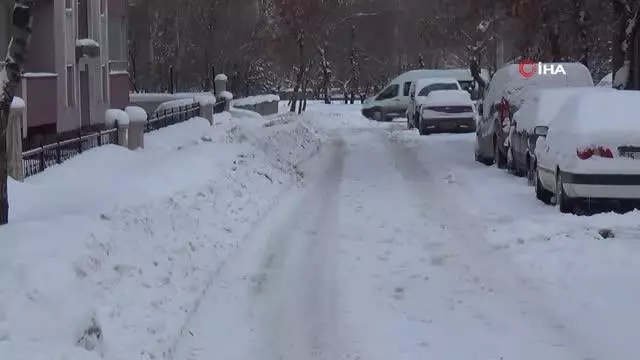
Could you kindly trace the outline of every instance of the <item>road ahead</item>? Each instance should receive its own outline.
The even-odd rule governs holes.
[[[501,173],[486,178],[487,183],[498,181],[503,185],[483,188],[484,175],[498,170],[484,168],[472,161],[473,135],[449,135],[421,137],[400,130],[402,123],[379,126],[332,129],[318,157],[306,165],[304,186],[290,191],[216,277],[176,347],[173,359],[275,360],[340,359],[384,360],[393,359],[508,360],[628,359],[637,336],[635,331],[622,329],[613,337],[602,321],[623,321],[624,317],[598,312],[606,308],[569,301],[564,290],[553,291],[547,279],[537,279],[517,264],[508,248],[524,242],[516,233],[506,242],[495,238],[505,236],[487,223],[506,224],[515,221],[519,213],[542,217],[556,216],[554,210],[536,203],[523,181]]]

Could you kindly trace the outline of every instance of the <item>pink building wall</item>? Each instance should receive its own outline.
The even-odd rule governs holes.
[[[129,105],[129,74],[124,72],[120,73],[110,73],[110,98],[111,102],[110,106],[111,108],[122,109]]]

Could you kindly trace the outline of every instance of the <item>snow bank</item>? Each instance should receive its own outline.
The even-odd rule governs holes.
[[[271,102],[275,102],[280,101],[280,97],[277,95],[260,95],[258,96],[254,96],[235,100],[232,102],[232,106],[240,107],[245,106],[251,106],[256,105],[262,103]]]
[[[253,111],[242,109],[236,108],[232,108],[231,107],[230,112],[234,117],[239,118],[254,118],[263,119],[263,117],[259,114]]]
[[[238,121],[225,112],[214,117],[217,126],[212,127],[202,118],[147,134],[147,148],[134,152],[118,146],[108,145],[88,151],[29,179],[24,183],[10,182],[11,220],[9,225],[0,227],[0,239],[3,249],[0,256],[0,358],[16,360],[52,359],[87,360],[108,359],[123,360],[132,358],[161,359],[171,350],[214,273],[242,242],[254,225],[301,175],[295,166],[318,150],[318,139],[299,119],[287,124],[266,128],[263,121]],[[93,352],[77,345],[91,329],[99,329],[101,335]],[[202,135],[207,127],[209,138]]]
[[[129,118],[131,122],[144,122],[148,119],[148,115],[145,110],[140,107],[136,106],[129,106],[125,108],[125,111],[129,117]]]
[[[12,101],[11,108],[14,109],[23,109],[27,106],[26,105],[23,99],[19,97],[15,96],[14,96]]]
[[[125,111],[118,109],[108,109],[105,113],[105,123],[108,128],[112,128],[116,126],[116,124],[124,125],[128,125],[130,121],[129,115]]]

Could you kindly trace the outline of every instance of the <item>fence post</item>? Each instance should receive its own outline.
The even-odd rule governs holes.
[[[172,65],[169,68],[169,93],[174,93],[174,69]]]
[[[210,76],[212,79],[211,84],[212,82],[212,91],[211,91],[213,94],[217,94],[216,88],[215,77],[216,76],[215,65],[212,65],[211,68],[211,72]]]
[[[130,121],[128,135],[128,146],[130,150],[134,150],[138,148],[144,148],[144,130],[147,125],[148,115],[145,110],[139,107],[134,106],[130,106],[124,109],[129,116]]]
[[[44,152],[45,150],[43,145],[40,150],[41,150],[39,154],[40,172],[44,172],[45,168],[46,170],[45,161],[45,157]]]
[[[128,138],[129,122],[127,118],[127,121],[118,121],[116,122],[117,130],[117,137],[118,145],[129,148],[128,147]]]

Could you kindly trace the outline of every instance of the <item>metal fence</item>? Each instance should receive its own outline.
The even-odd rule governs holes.
[[[186,121],[194,117],[200,116],[200,103],[194,103],[192,104],[184,105],[160,110],[155,112],[148,120],[145,128],[145,132],[149,132],[153,131]]]
[[[63,162],[90,149],[109,144],[118,144],[118,130],[114,128],[112,129],[98,131],[88,134],[80,135],[76,137],[51,143],[27,150],[22,154],[25,177],[29,177],[42,172],[47,168]]]

